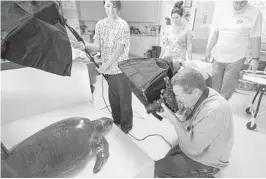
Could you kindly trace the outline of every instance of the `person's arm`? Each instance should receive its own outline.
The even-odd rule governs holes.
[[[254,58],[258,58],[260,53],[261,47],[261,42],[262,26],[262,15],[260,12],[257,17],[253,27],[250,32],[251,43],[252,57]]]
[[[85,48],[89,50],[89,51],[98,52],[100,51],[100,30],[101,26],[99,21],[96,25],[95,29],[94,42],[95,43],[91,43],[85,42]]]
[[[210,37],[210,40],[207,46],[206,51],[206,57],[207,57],[209,58],[211,54],[211,52],[214,47],[217,43],[219,36],[219,31],[217,30],[215,30]]]
[[[98,43],[96,39],[94,42],[95,43],[91,43],[85,42],[85,46],[87,47],[84,47],[90,51],[95,52],[99,52],[100,50],[100,46],[99,41]]]
[[[128,46],[130,42],[130,32],[128,24],[126,23],[123,28],[121,34],[119,35],[117,48],[115,50],[108,61],[102,65],[101,69],[102,71],[100,72],[104,72],[120,57],[123,52],[123,51],[127,44]]]
[[[162,46],[161,52],[159,58],[163,58],[165,52],[165,48],[163,47]]]
[[[162,107],[163,107],[166,114],[163,114],[162,117],[169,119],[172,124],[173,125],[178,136],[180,146],[185,153],[195,156],[201,153],[219,134],[224,121],[223,118],[230,118],[232,114],[231,112],[225,111],[220,108],[212,111],[201,113],[204,115],[198,117],[196,120],[201,122],[199,122],[189,130],[184,129],[181,122],[176,115],[175,115],[167,108],[162,103]]]
[[[259,64],[259,59],[261,47],[261,40],[262,22],[262,15],[263,14],[259,13],[252,28],[251,29],[250,34],[251,46],[251,50],[252,60],[251,60],[249,69],[252,69],[254,73],[257,69]]]
[[[167,26],[162,34],[161,38],[162,42],[162,46],[161,53],[159,58],[163,58],[165,51],[165,47],[168,43],[168,36],[167,38],[168,34],[167,36],[168,32],[168,29]]]
[[[119,58],[123,51],[125,46],[125,44],[118,44],[117,47],[113,53],[110,58],[107,62],[103,64],[101,68],[102,68],[102,72],[101,70],[102,73],[106,71],[115,61]]]
[[[192,59],[192,47],[193,37],[193,33],[190,29],[187,35],[187,47],[188,61],[191,61]]]
[[[251,38],[251,44],[252,54],[252,58],[258,58],[260,54],[261,46],[261,37],[253,37],[255,38]]]

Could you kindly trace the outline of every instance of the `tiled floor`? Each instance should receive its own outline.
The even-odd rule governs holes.
[[[235,144],[232,153],[230,164],[221,174],[220,177],[266,177],[266,172],[265,168],[266,164],[266,95],[263,100],[262,99],[260,114],[257,119],[257,128],[255,131],[251,131],[246,128],[246,123],[250,117],[245,114],[245,109],[250,104],[254,94],[253,92],[242,91],[238,90],[240,92],[246,94],[235,93],[229,102],[233,110],[234,116]],[[160,134],[173,145],[177,143],[177,137],[174,129],[167,120],[160,121],[151,115],[147,115],[145,108],[133,94],[134,125],[130,134],[140,139],[151,134]],[[136,144],[154,160],[157,160],[163,157],[170,150],[170,146],[159,136],[154,136],[146,138],[144,141],[138,141],[134,139],[129,135],[128,135]],[[108,87],[105,80],[102,81],[102,76],[97,76],[96,89],[94,93],[94,105],[98,108],[108,112],[102,96],[103,95],[108,105],[108,94],[107,96]],[[109,115],[111,113],[105,113]]]

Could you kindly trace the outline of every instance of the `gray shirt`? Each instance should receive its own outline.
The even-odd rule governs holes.
[[[234,138],[233,131],[233,117],[232,112],[229,105],[227,101],[213,89],[209,89],[209,94],[207,98],[201,103],[195,112],[191,119],[183,123],[183,126],[186,130],[189,125],[192,128],[189,132],[190,138],[188,142],[186,137],[179,136],[179,144],[182,151],[189,157],[195,161],[204,164],[208,166],[212,166],[220,169],[224,167],[229,163],[229,159],[230,155],[233,145]],[[192,155],[189,151],[195,151]]]

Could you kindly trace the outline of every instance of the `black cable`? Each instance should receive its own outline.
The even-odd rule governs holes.
[[[140,116],[138,117],[134,116],[137,118],[142,119],[146,119],[140,115],[140,114],[133,110],[133,112],[137,114],[138,115]],[[106,109],[106,108],[111,106],[109,105],[107,106],[106,106],[102,108],[99,109],[101,110]]]
[[[171,149],[172,147],[171,143],[166,140],[162,135],[158,134],[152,134],[148,135],[141,139],[139,139],[133,136],[132,134],[128,133],[128,134],[136,140],[139,141],[143,141],[149,137],[158,136],[160,136],[170,147]]]
[[[104,97],[104,92],[103,79],[103,75],[102,77],[102,98],[104,101],[106,107],[111,114],[112,114],[111,110],[109,109]]]
[[[128,134],[136,140],[139,141],[143,141],[149,137],[158,136],[160,136],[170,147],[171,149],[172,147],[171,143],[166,140],[162,135],[158,134],[152,134],[148,135],[141,139],[139,139],[135,137],[130,133],[128,131]],[[104,90],[103,81],[103,77],[102,79],[102,99],[104,100],[105,106],[106,107],[100,109],[104,109],[107,108],[110,113],[112,114],[111,110],[109,108],[109,104],[108,106],[104,97]],[[141,119],[146,119],[139,114],[138,115],[141,117],[143,118]]]
[[[66,18],[65,20],[65,24],[75,37],[78,41],[81,41],[84,45],[85,47],[85,42],[81,36],[71,27],[66,23]],[[160,136],[168,143],[171,148],[172,148],[172,146],[162,135],[158,134],[152,134],[147,136],[142,139],[138,139],[129,133],[129,135],[133,137],[135,139],[139,141],[142,141],[149,137],[154,136]],[[99,66],[95,61],[93,57],[92,57],[87,49],[85,49],[86,54],[89,59],[94,63],[97,68],[99,68]],[[107,108],[110,113],[112,114],[111,110],[108,107],[104,97],[103,90],[103,79],[102,81],[102,97]],[[107,81],[107,77],[103,74],[102,75],[103,78],[104,76]],[[113,93],[112,90],[111,92]]]

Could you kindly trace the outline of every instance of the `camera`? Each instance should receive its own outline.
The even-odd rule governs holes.
[[[161,105],[163,103],[171,110],[175,113],[178,109],[177,103],[176,101],[171,82],[171,78],[175,75],[174,65],[171,59],[149,58],[134,58],[127,60],[118,63],[118,65],[121,70],[122,71],[131,87],[132,91],[144,106],[147,113],[150,113],[156,117],[157,119],[162,120],[162,117],[155,113],[160,111]]]
[[[145,106],[147,114],[148,113],[154,113],[159,112],[162,107],[161,106],[162,102],[163,103],[174,113],[178,111],[178,106],[175,98],[175,94],[174,94],[172,85],[170,80],[169,77],[165,77],[164,79],[165,83],[165,90],[164,88],[162,94],[159,99],[152,102]]]

